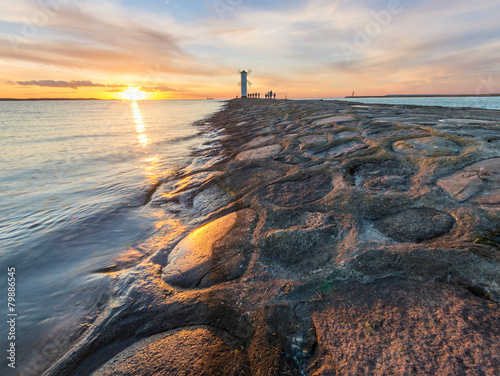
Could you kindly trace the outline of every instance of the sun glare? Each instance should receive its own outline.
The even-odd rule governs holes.
[[[130,100],[141,100],[145,98],[145,93],[138,89],[139,88],[128,87],[126,91],[122,93],[123,99]]]

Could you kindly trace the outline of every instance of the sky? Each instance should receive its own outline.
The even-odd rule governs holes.
[[[251,69],[249,92],[265,93],[271,89],[281,98],[330,98],[351,95],[423,94],[483,94],[500,93],[500,2],[496,0],[286,0],[0,0],[0,98],[82,98],[121,99],[132,96],[145,99],[233,98],[240,93],[238,71]]]

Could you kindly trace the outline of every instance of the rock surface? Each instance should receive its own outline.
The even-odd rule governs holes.
[[[216,331],[205,328],[197,328],[193,329],[186,329],[179,332],[151,337],[136,344],[114,358],[92,376],[118,376],[122,375],[149,376],[190,375],[200,375],[209,376],[213,375],[230,376],[243,376],[249,374],[245,359],[237,349],[232,349],[220,338],[216,335]]]
[[[439,180],[438,185],[446,191],[451,197],[460,202],[464,202],[474,198],[474,202],[479,203],[493,204],[500,205],[500,158],[494,158],[482,161],[469,166],[457,172],[449,177]]]
[[[252,249],[249,245],[256,215],[253,210],[245,209],[216,220],[192,232],[175,247],[168,257],[168,263],[163,270],[163,280],[171,285],[185,288],[204,287],[209,287],[216,284],[235,279],[243,274],[247,267]]]
[[[500,375],[500,111],[489,110],[361,104],[333,101],[231,100],[225,109],[199,124],[222,131],[220,149],[196,150],[194,157],[208,161],[201,171],[182,170],[160,186],[149,204],[176,214],[178,223],[149,257],[110,274],[115,287],[112,299],[69,352],[45,374],[50,375],[184,375],[188,374],[239,375]]]

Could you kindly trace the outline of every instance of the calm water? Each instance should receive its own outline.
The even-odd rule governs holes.
[[[410,105],[433,106],[456,107],[471,107],[489,109],[496,109],[500,110],[500,97],[432,97],[427,98],[423,97],[411,98],[394,98],[327,98],[331,99],[372,104],[393,104]]]
[[[216,135],[191,124],[220,109],[222,103],[216,101],[44,101],[40,102],[0,102],[0,268],[1,314],[6,317],[7,267],[15,267],[17,283],[17,364],[41,368],[70,340],[90,312],[99,308],[99,301],[105,299],[109,291],[109,278],[93,271],[108,265],[111,260],[152,236],[166,217],[162,210],[143,205],[152,186],[180,168],[194,163],[189,152],[206,142],[218,139]],[[1,352],[7,353],[7,327],[0,325]],[[0,374],[13,374],[2,355]]]

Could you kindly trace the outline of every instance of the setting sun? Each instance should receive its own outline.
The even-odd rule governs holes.
[[[128,87],[126,91],[122,94],[123,99],[130,100],[140,100],[145,99],[146,93],[143,92],[137,88],[129,87]]]

